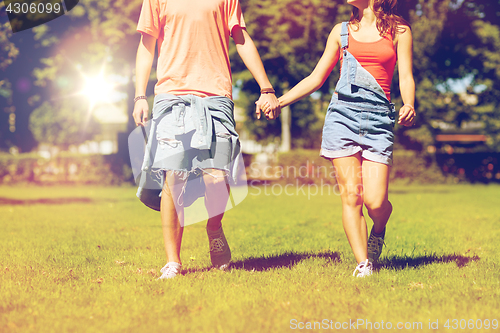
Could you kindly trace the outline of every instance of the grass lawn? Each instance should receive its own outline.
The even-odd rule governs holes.
[[[225,272],[211,269],[204,222],[186,227],[182,247],[184,274],[174,280],[157,281],[159,270],[165,263],[159,214],[143,206],[135,197],[135,188],[57,187],[0,187],[0,332],[268,332],[307,331],[301,327],[326,331],[365,331],[400,328],[404,331],[430,332],[435,327],[441,332],[498,331],[500,325],[500,186],[442,185],[436,186],[392,186],[390,196],[394,209],[388,229],[380,267],[372,277],[361,279],[351,277],[356,264],[342,228],[340,198],[334,195],[312,196],[290,187],[287,195],[273,195],[270,188],[249,188],[249,195],[240,205],[226,213],[223,225],[234,256],[232,269]]]

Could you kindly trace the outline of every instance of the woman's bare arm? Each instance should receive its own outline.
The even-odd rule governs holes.
[[[412,126],[416,115],[414,108],[415,94],[415,86],[412,69],[413,55],[413,44],[411,31],[409,27],[405,27],[405,31],[398,36],[397,50],[398,58],[398,66],[400,90],[404,105],[399,112],[399,116],[398,123],[407,126]]]
[[[340,45],[340,36],[341,24],[337,24],[332,30],[328,38],[325,50],[318,63],[312,73],[301,81],[288,92],[279,98],[281,108],[297,101],[317,90],[322,86],[335,66],[339,59]]]

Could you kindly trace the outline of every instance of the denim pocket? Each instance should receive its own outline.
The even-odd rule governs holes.
[[[179,105],[174,105],[172,108],[172,113],[174,118],[174,122],[175,134],[177,135],[186,133],[185,132],[185,115],[186,111],[185,109],[185,105],[181,103],[177,104]]]
[[[185,114],[186,112],[184,104],[180,103],[173,106],[170,112],[165,113],[155,120],[157,123],[156,133],[157,139],[160,144],[166,143],[170,146],[177,146],[178,144],[177,140],[175,139],[176,135],[181,135],[185,133]]]
[[[387,115],[390,120],[392,127],[396,126],[395,125],[396,119],[396,112],[394,111],[389,111],[387,114]]]

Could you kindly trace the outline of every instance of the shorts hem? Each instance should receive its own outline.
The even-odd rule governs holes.
[[[392,167],[392,158],[381,156],[367,150],[363,150],[360,146],[351,148],[334,151],[322,148],[320,152],[320,156],[328,159],[332,159],[346,157],[354,155],[359,152],[361,152],[361,157],[368,160],[379,163],[385,164]]]
[[[351,156],[361,151],[362,151],[361,147],[352,147],[346,149],[338,150],[334,151],[323,148],[321,148],[320,152],[320,156],[325,158],[327,159],[331,159],[345,157]]]
[[[388,166],[392,166],[392,158],[387,157],[378,155],[372,152],[365,150],[362,153],[362,157],[373,162],[375,162],[388,165]]]
[[[227,168],[222,168],[210,166],[208,167],[196,166],[198,167],[193,168],[190,170],[183,169],[167,168],[152,168],[150,171],[151,174],[155,174],[160,177],[162,177],[161,173],[170,171],[174,172],[175,175],[180,177],[182,181],[183,180],[186,180],[191,174],[196,173],[203,173],[211,175],[211,173],[205,170],[211,169],[223,171],[225,176],[229,176],[230,172],[231,171]]]

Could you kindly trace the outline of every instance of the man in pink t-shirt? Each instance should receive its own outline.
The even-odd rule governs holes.
[[[192,175],[202,177],[205,185],[205,203],[209,217],[207,224],[207,232],[210,244],[210,256],[213,265],[221,269],[227,268],[231,258],[230,250],[223,232],[221,222],[229,196],[228,180],[234,160],[235,151],[239,149],[238,136],[234,129],[231,71],[229,57],[229,37],[233,38],[238,53],[261,88],[259,103],[269,105],[265,115],[269,119],[274,119],[280,114],[280,107],[255,46],[246,30],[239,0],[144,0],[137,29],[142,35],[137,54],[135,104],[133,115],[136,125],[146,126],[149,110],[145,95],[155,51],[156,42],[158,42],[157,82],[155,86],[155,101],[152,114],[153,118],[143,170],[155,175],[161,174],[161,197],[156,208],[145,202],[148,206],[160,210],[167,258],[167,263],[161,270],[161,279],[174,278],[181,270],[180,250],[183,230],[184,203],[187,193],[186,182]],[[257,115],[260,119],[260,111],[258,107]]]

